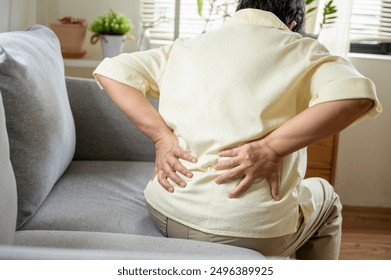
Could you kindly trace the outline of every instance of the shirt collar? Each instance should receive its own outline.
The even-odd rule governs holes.
[[[273,13],[257,9],[243,9],[236,12],[226,23],[229,24],[251,24],[258,25],[275,28],[286,30],[290,29],[275,15]]]

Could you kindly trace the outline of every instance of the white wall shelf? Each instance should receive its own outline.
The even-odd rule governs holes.
[[[103,59],[102,58],[98,58],[90,57],[87,55],[86,57],[80,58],[75,58],[69,59],[71,58],[66,58],[64,59],[64,63],[65,67],[71,67],[90,68],[94,68],[98,66],[99,64]]]

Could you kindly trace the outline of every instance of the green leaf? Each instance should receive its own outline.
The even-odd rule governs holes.
[[[330,0],[326,5],[326,7],[331,7],[333,3],[333,0]]]
[[[93,32],[98,34],[115,35],[123,35],[129,32],[132,28],[130,21],[123,15],[118,13],[111,9],[110,9],[108,13],[103,15],[98,16],[95,21],[93,21],[90,27]]]
[[[203,0],[197,0],[197,4],[198,12],[199,16],[202,16],[203,2]]]
[[[317,8],[316,5],[310,5],[316,0],[306,0],[306,14],[308,15],[314,12],[316,9]]]
[[[316,7],[315,7],[308,9],[306,13],[309,14],[316,10]]]
[[[336,14],[338,10],[337,9],[335,5],[333,5],[333,0],[331,0],[327,2],[323,9],[323,19],[322,24],[330,24],[335,23],[335,19],[337,19],[337,15]]]

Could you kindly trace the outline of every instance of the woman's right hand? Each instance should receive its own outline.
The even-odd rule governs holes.
[[[185,168],[183,164],[178,160],[181,159],[195,163],[197,160],[197,158],[181,148],[179,144],[178,138],[171,132],[165,134],[157,139],[155,142],[156,154],[156,159],[155,161],[156,165],[153,174],[153,178],[158,174],[158,181],[167,191],[172,192],[174,191],[174,188],[168,179],[172,180],[175,184],[181,187],[186,187],[186,182],[176,173],[178,172],[189,178],[193,176],[192,172]]]

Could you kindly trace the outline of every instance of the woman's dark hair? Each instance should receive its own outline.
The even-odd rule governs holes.
[[[271,12],[277,16],[281,21],[287,25],[293,20],[297,22],[297,26],[292,30],[296,32],[300,31],[304,21],[305,9],[305,4],[304,0],[239,0],[239,3],[237,9],[238,10],[249,8],[258,9]]]

